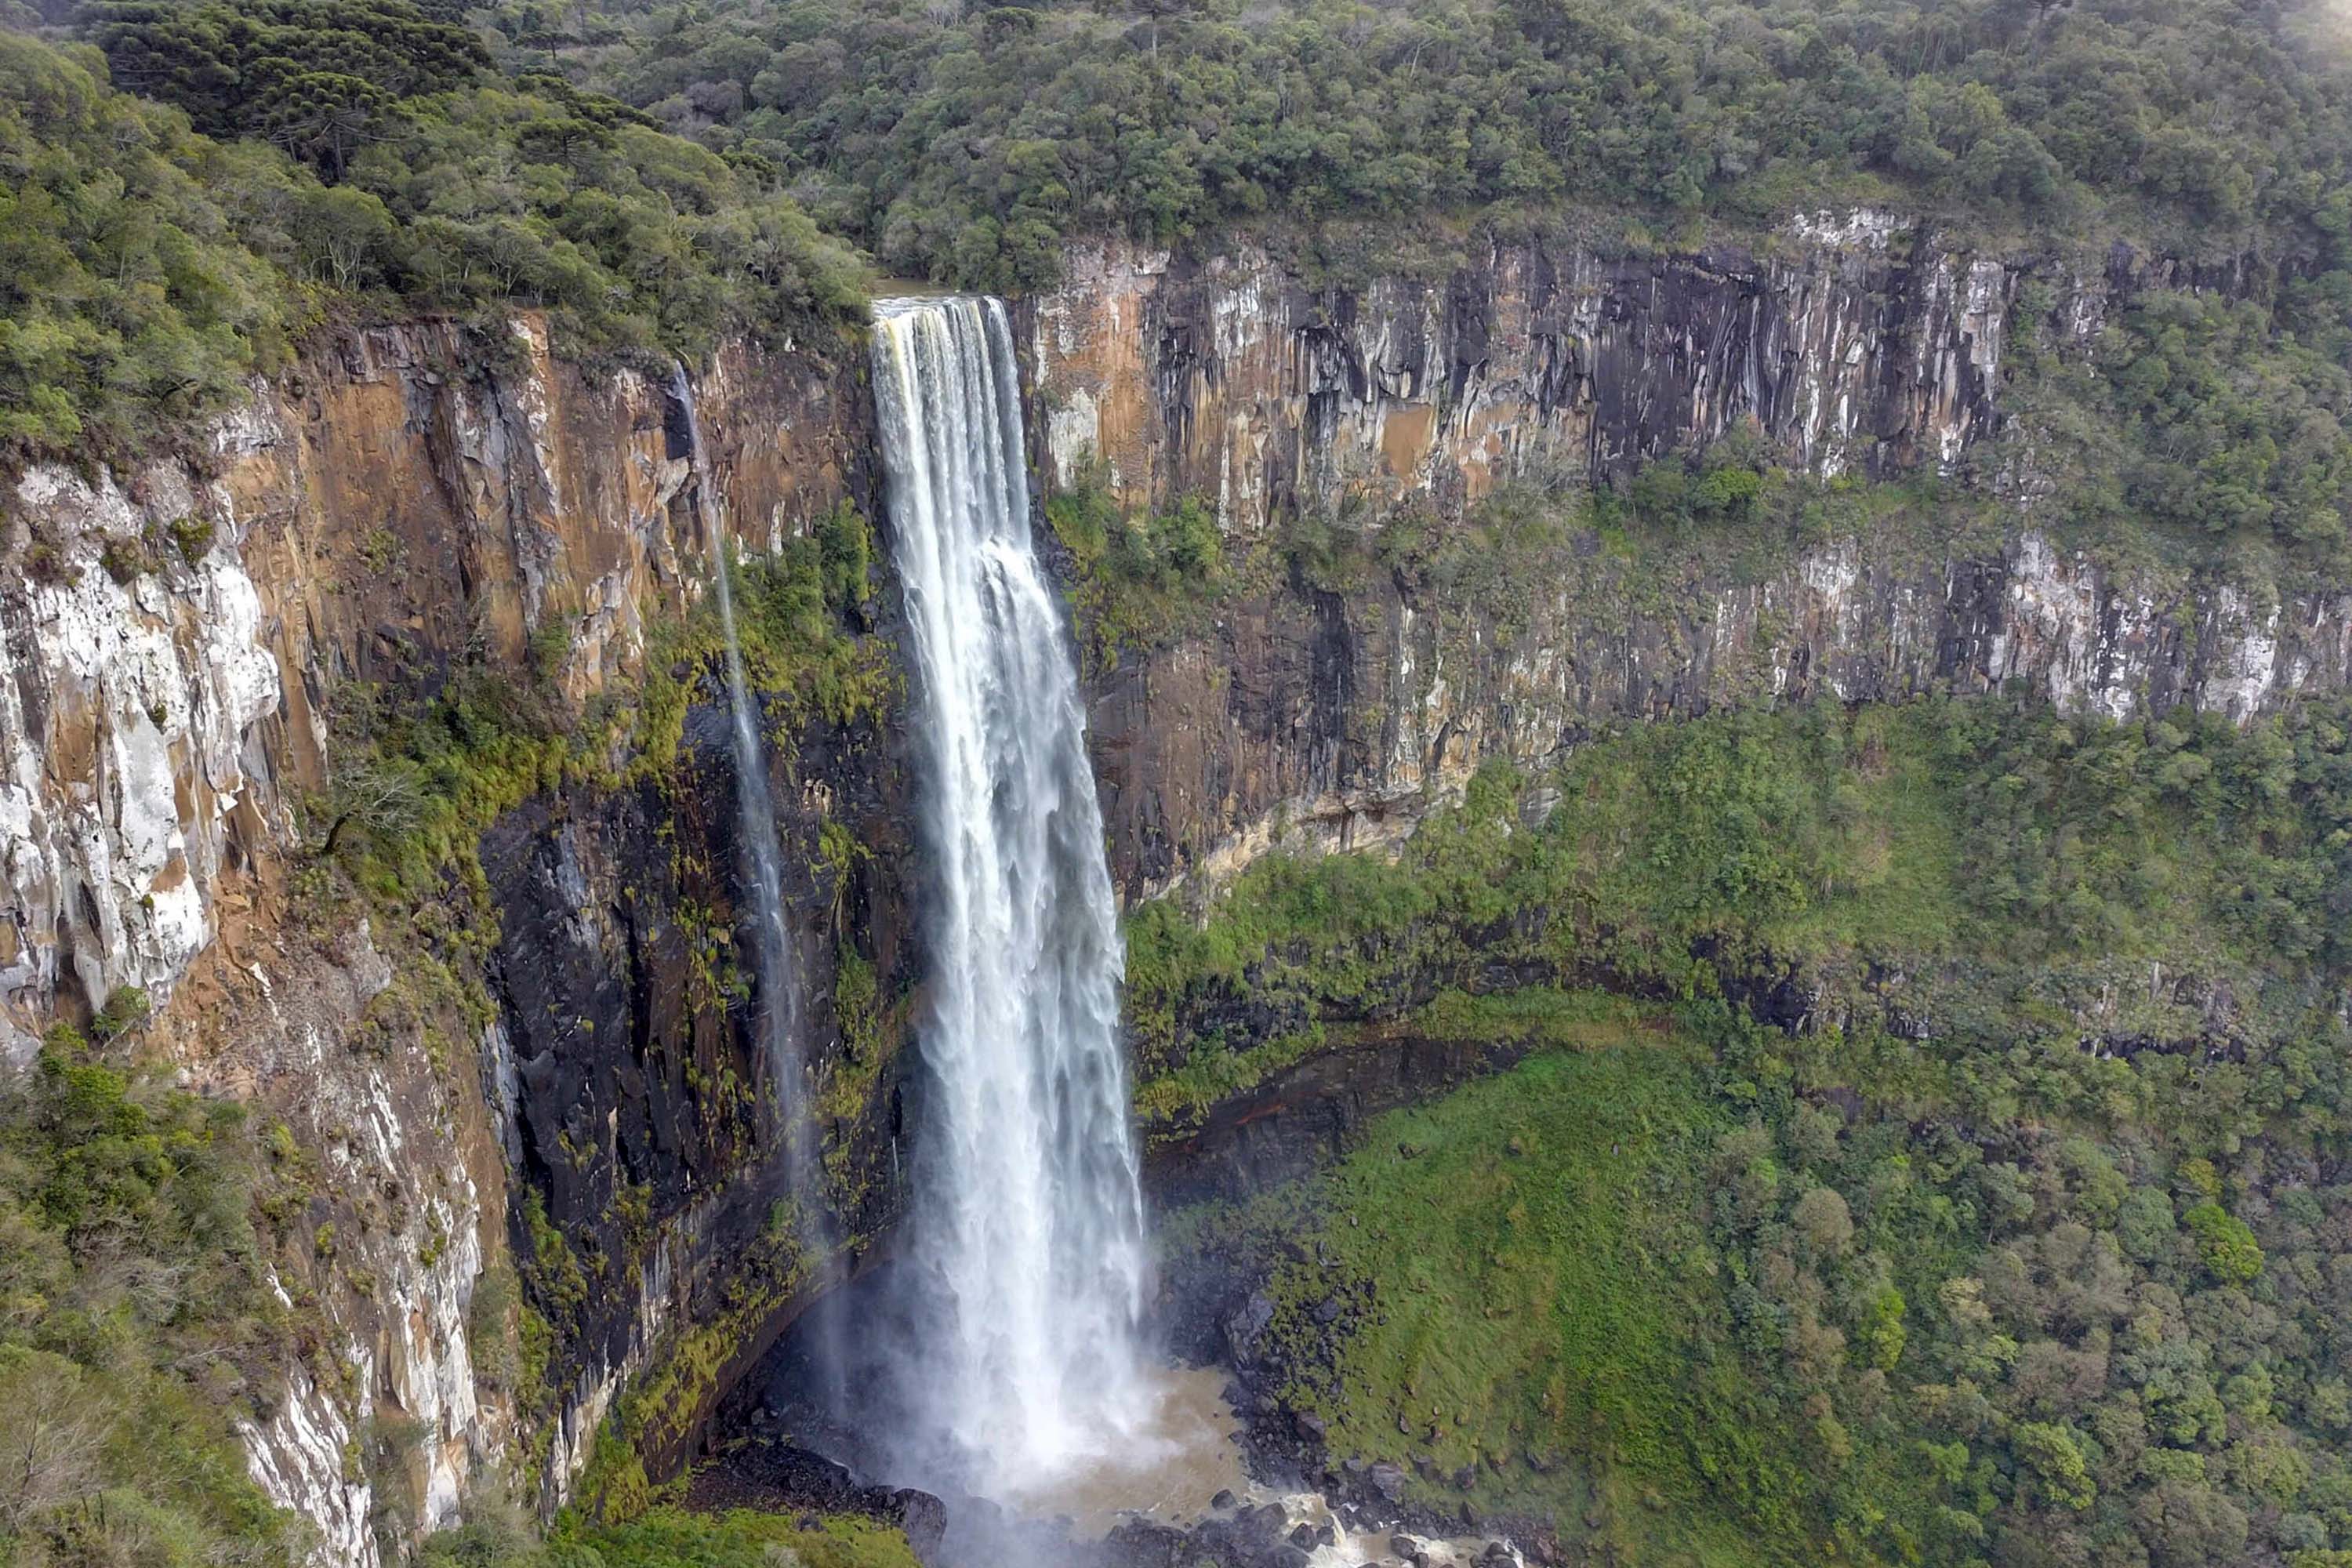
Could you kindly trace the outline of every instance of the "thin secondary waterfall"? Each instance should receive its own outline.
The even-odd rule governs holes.
[[[922,1041],[933,1106],[921,1133],[912,1261],[939,1299],[922,1372],[930,1408],[973,1486],[998,1496],[1028,1493],[1118,1444],[1137,1414],[1136,1326],[1143,1270],[1141,1201],[1117,1030],[1123,955],[1068,636],[1033,550],[1016,364],[1005,310],[996,300],[957,298],[877,302],[872,353],[894,537],[918,670],[934,997]]]
[[[782,891],[782,858],[773,803],[761,743],[758,711],[745,677],[730,584],[732,571],[730,545],[709,496],[699,422],[690,381],[682,364],[673,372],[672,395],[685,419],[696,510],[710,540],[715,563],[716,593],[724,636],[728,697],[740,834],[754,906],[755,957],[762,1013],[761,1031],[776,1101],[775,1113],[799,1167],[797,1100],[793,1047],[797,995]]]

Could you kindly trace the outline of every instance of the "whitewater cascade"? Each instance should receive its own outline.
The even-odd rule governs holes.
[[[922,1351],[928,1409],[975,1487],[1016,1498],[1114,1448],[1129,1431],[1139,1398],[1134,1336],[1143,1275],[1141,1201],[1117,1026],[1123,958],[1070,641],[1033,551],[1016,363],[1004,307],[990,298],[879,300],[872,350],[892,528],[918,670],[934,1005],[921,1037],[931,1104],[918,1153],[914,1263],[938,1300]]]
[[[725,640],[727,686],[740,832],[754,905],[757,971],[764,1016],[760,1029],[776,1102],[774,1110],[796,1168],[804,1168],[798,1103],[791,1075],[797,993],[782,893],[782,860],[775,812],[761,744],[758,714],[745,678],[730,580],[732,574],[730,545],[710,499],[700,428],[690,381],[682,363],[673,371],[672,395],[686,422],[695,507],[710,542],[716,566],[716,592]]]

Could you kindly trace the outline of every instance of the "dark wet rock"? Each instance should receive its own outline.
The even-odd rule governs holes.
[[[948,1525],[947,1506],[937,1497],[913,1488],[899,1489],[889,1494],[897,1520],[919,1558],[929,1561],[945,1537]]]
[[[1222,1325],[1228,1352],[1237,1363],[1245,1364],[1255,1360],[1257,1343],[1275,1317],[1275,1304],[1262,1292],[1253,1292]]]
[[[1345,1306],[1337,1297],[1323,1299],[1313,1310],[1312,1315],[1316,1323],[1328,1325],[1338,1321],[1345,1312]]]
[[[1528,1525],[1520,1538],[1525,1553],[1533,1562],[1539,1564],[1555,1564],[1568,1561],[1556,1531],[1549,1525]]]
[[[1300,1411],[1293,1415],[1293,1425],[1298,1436],[1302,1440],[1319,1445],[1325,1441],[1328,1434],[1328,1425],[1322,1418],[1309,1412]]]
[[[1287,1538],[1292,1545],[1310,1551],[1320,1543],[1318,1530],[1311,1524],[1301,1522],[1290,1531]]]
[[[1180,1529],[1150,1521],[1129,1521],[1113,1528],[1103,1541],[1099,1556],[1104,1568],[1187,1568],[1200,1559],[1191,1534]]]
[[[1406,1479],[1403,1470],[1397,1465],[1384,1461],[1372,1464],[1366,1473],[1366,1482],[1375,1494],[1393,1504],[1402,1500]]]
[[[1221,1489],[1212,1498],[1210,1505],[1213,1510],[1223,1511],[1233,1510],[1236,1505],[1238,1500],[1234,1493],[1229,1489]]]
[[[1261,1539],[1272,1539],[1279,1535],[1287,1521],[1286,1512],[1279,1505],[1268,1503],[1246,1510],[1241,1517],[1247,1533]]]

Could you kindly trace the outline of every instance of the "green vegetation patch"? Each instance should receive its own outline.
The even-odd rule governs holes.
[[[2347,1151],[2344,1026],[2320,1015],[2269,1058],[2190,1068],[2176,1055],[2100,1058],[2063,1032],[2020,1028],[2004,1043],[1781,1035],[1706,1002],[1644,1020],[1640,1042],[1545,1055],[1424,1108],[1379,1118],[1339,1166],[1313,1183],[1176,1218],[1167,1243],[1244,1261],[1276,1309],[1255,1353],[1273,1358],[1284,1406],[1323,1421],[1332,1456],[1399,1463],[1413,1499],[1442,1512],[1459,1501],[1554,1520],[1564,1537],[1628,1564],[1856,1562],[2042,1567],[2120,1553],[2164,1568],[2273,1558],[2325,1568],[2352,1546],[2352,1381],[2341,1274],[2352,1190],[2331,1176]],[[1543,1016],[1570,1000],[1541,992],[1522,1005]]]
[[[1318,1232],[1336,1267],[1297,1261],[1274,1276],[1277,1298],[1314,1307],[1334,1276],[1369,1281],[1372,1316],[1340,1342],[1338,1394],[1303,1383],[1287,1391],[1293,1405],[1325,1416],[1342,1452],[1477,1471],[1479,1501],[1507,1506],[1534,1474],[1526,1462],[1556,1463],[1570,1450],[1591,1462],[1591,1484],[1607,1495],[1687,1510],[1710,1505],[1710,1478],[1729,1481],[1761,1503],[1797,1491],[1796,1457],[1768,1438],[1770,1415],[1721,1331],[1728,1311],[1706,1253],[1703,1212],[1707,1155],[1724,1124],[1670,1036],[1657,1046],[1544,1057],[1516,1072],[1470,1087],[1432,1110],[1381,1120],[1361,1155],[1345,1163],[1318,1200],[1346,1220]]]
[[[1204,611],[1238,587],[1243,567],[1229,561],[1213,508],[1198,498],[1183,498],[1171,511],[1138,518],[1120,509],[1097,473],[1046,497],[1045,519],[1071,561],[1069,595],[1094,664],[1108,668],[1125,650],[1149,650],[1198,626]]]
[[[239,1107],[189,1096],[126,1071],[59,1025],[29,1068],[0,1079],[0,1558],[29,1568],[118,1562],[189,1568],[231,1561],[262,1567],[299,1562],[305,1541],[298,1522],[272,1507],[250,1479],[233,1419],[260,1420],[281,1394],[282,1355],[293,1316],[267,1289],[255,1210],[289,1219],[301,1209],[257,1148]]]
[[[2242,730],[2188,715],[2135,722],[2063,718],[2035,701],[1937,699],[1850,711],[1826,704],[1630,728],[1594,739],[1539,782],[1492,763],[1473,779],[1461,804],[1433,813],[1395,857],[1270,855],[1202,902],[1179,893],[1129,915],[1128,1017],[1146,1122],[1181,1129],[1217,1095],[1250,1085],[1319,1047],[1398,1026],[1441,994],[1489,992],[1496,971],[1591,979],[1652,994],[1705,999],[1731,981],[1790,979],[1820,990],[1828,1020],[1895,1005],[1951,1029],[2000,1034],[2024,1023],[2097,1016],[2112,1037],[2196,1037],[2208,1026],[2196,997],[2219,984],[2231,988],[2234,1031],[2276,1037],[2348,958],[2333,900],[2352,868],[2352,732],[2343,702],[2319,702]],[[1526,821],[1535,783],[1547,788],[1543,820]]]
[[[423,1568],[918,1568],[918,1560],[901,1531],[856,1516],[816,1516],[816,1529],[801,1528],[802,1514],[782,1515],[743,1510],[702,1514],[664,1505],[624,1524],[593,1526],[566,1522],[542,1543],[531,1531],[510,1521],[488,1517],[427,1538],[419,1557]]]
[[[575,1541],[559,1541],[550,1552],[553,1568],[782,1568],[796,1562],[804,1568],[918,1568],[918,1559],[900,1531],[859,1517],[825,1517],[815,1531],[801,1530],[796,1518],[740,1510],[704,1516],[665,1508],[626,1525],[585,1532]]]

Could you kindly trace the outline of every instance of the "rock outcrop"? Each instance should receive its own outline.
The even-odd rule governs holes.
[[[1941,247],[1885,214],[1865,211],[1800,220],[1776,258],[1726,251],[1641,258],[1535,243],[1502,245],[1444,279],[1377,282],[1362,289],[1309,286],[1261,249],[1191,260],[1118,243],[1076,250],[1066,282],[1027,307],[1048,478],[1066,483],[1097,462],[1122,498],[1139,506],[1189,493],[1214,498],[1230,531],[1256,533],[1288,509],[1332,510],[1347,500],[1427,498],[1450,510],[1516,478],[1565,472],[1620,473],[1667,449],[1697,446],[1748,420],[1825,475],[1952,464],[1997,425],[1999,366],[2022,264]],[[2106,280],[2069,280],[2056,308],[2070,338],[2087,338],[2103,318]]]
[[[298,810],[351,761],[336,718],[363,689],[404,701],[434,692],[463,665],[541,677],[573,704],[635,681],[652,624],[698,599],[713,543],[692,504],[684,420],[660,381],[556,361],[539,320],[487,336],[438,321],[358,331],[329,340],[215,430],[208,450],[121,476],[37,467],[12,485],[5,542],[21,569],[0,596],[0,1048],[21,1062],[48,1016],[85,1016],[130,986],[154,1007],[145,1043],[200,1091],[247,1099],[316,1162],[315,1195],[273,1263],[306,1341],[270,1410],[245,1423],[256,1475],[269,1495],[313,1521],[333,1562],[373,1565],[382,1540],[447,1523],[484,1475],[560,1499],[619,1384],[683,1323],[716,1319],[730,1269],[790,1184],[753,1110],[696,1093],[700,1071],[752,1083],[761,1052],[725,1008],[680,1003],[677,900],[729,910],[731,768],[689,735],[677,796],[659,801],[588,791],[544,796],[495,834],[484,855],[499,925],[488,964],[459,974],[466,892],[453,885],[449,919],[387,931],[303,874],[326,814]],[[866,404],[839,363],[734,344],[697,373],[718,514],[749,549],[770,548],[845,499],[871,499]],[[481,1334],[511,1334],[515,1302],[485,1315],[477,1295],[523,1240],[522,1193],[549,1224],[609,1254],[558,1355],[555,1443],[536,1471],[510,1367],[488,1371]],[[887,747],[874,740],[812,792],[791,781],[804,853],[835,799],[891,820]],[[803,879],[796,903],[813,964],[832,952],[839,919],[897,901]],[[699,825],[711,846],[679,884],[667,840],[671,816]],[[566,1138],[604,1159],[597,1179],[579,1186],[549,1156]],[[390,1423],[423,1435],[381,1465],[352,1463]],[[853,1155],[840,1168],[854,1184],[872,1164]],[[886,946],[882,984],[907,984]]]
[[[1336,586],[1287,574],[1217,604],[1181,637],[1126,654],[1097,680],[1091,726],[1120,882],[1130,898],[1232,872],[1274,844],[1359,849],[1393,841],[1491,755],[1538,765],[1599,724],[1824,694],[1850,702],[2024,683],[2066,709],[2122,716],[2185,705],[2242,721],[2352,676],[2352,595],[2288,595],[2156,565],[2117,570],[2061,544],[2039,521],[2029,441],[2001,441],[2000,356],[2011,332],[2032,331],[2058,353],[2083,353],[2112,310],[2147,287],[2198,280],[2119,248],[2095,266],[1950,250],[1877,213],[1797,221],[1767,255],[1724,252],[1638,259],[1531,244],[1506,246],[1440,279],[1312,287],[1260,249],[1192,260],[1115,243],[1077,251],[1067,284],[1027,305],[1043,473],[1053,483],[1103,482],[1130,509],[1211,500],[1237,553],[1305,513],[1371,539],[1399,512],[1433,514],[1441,531],[1502,488],[1573,493],[1743,426],[1821,475],[1937,470],[2004,496],[2000,533],[1828,527],[1815,539],[1724,540],[1620,551],[1588,531],[1559,551],[1500,561],[1474,595],[1384,569]],[[2041,314],[2015,319],[2031,279]]]

